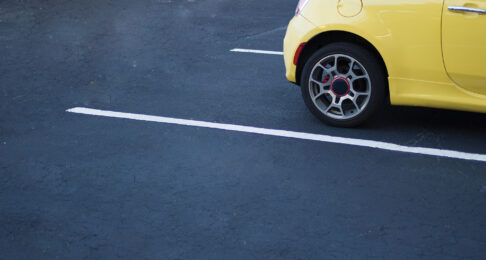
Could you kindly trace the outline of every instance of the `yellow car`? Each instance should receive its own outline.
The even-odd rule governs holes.
[[[363,122],[381,107],[388,97],[393,105],[421,106],[479,112],[486,112],[486,0],[300,0],[294,17],[289,23],[284,41],[284,56],[287,79],[301,86],[303,97],[307,106],[313,114],[328,124],[346,127],[355,126]]]

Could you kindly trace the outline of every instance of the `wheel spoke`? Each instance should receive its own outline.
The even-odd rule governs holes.
[[[337,68],[336,65],[333,66],[329,68],[324,67],[322,64],[318,64],[319,67],[329,75],[332,75],[332,72],[335,72],[336,68]]]
[[[354,95],[355,93],[356,97],[361,96],[368,96],[370,95],[370,91],[369,90],[363,91],[365,92],[354,90]]]
[[[332,103],[337,106],[340,105],[341,101],[341,98],[334,95],[333,96]]]
[[[330,93],[330,91],[324,90],[323,90],[314,97],[314,101],[318,100],[320,98],[325,95]]]
[[[351,100],[352,104],[354,105],[358,113],[359,112],[360,112],[361,109],[360,108],[356,102],[356,99],[354,98],[352,99]]]
[[[327,72],[327,68],[325,68],[322,64],[318,63],[317,66],[318,67],[319,67],[323,70]]]
[[[327,60],[325,59],[317,64],[320,68],[324,70],[327,74],[332,75],[333,75],[333,71],[335,75],[336,74],[338,73],[337,70],[337,60],[339,56],[333,56],[333,62],[332,60],[333,65],[329,68],[327,68],[321,64],[324,60],[325,61]]]
[[[352,72],[352,76],[351,74],[352,78],[351,81],[353,82],[360,79],[368,79],[368,77],[364,75],[360,76],[356,76],[354,72]]]
[[[347,99],[344,97],[339,97],[334,95],[330,95],[332,96],[332,105],[336,106],[337,107],[341,107],[344,99]]]
[[[319,81],[314,79],[310,79],[311,81],[312,82],[318,85],[322,88],[327,87],[331,85],[331,83],[329,82],[326,83],[322,82]]]
[[[348,65],[349,65],[349,68],[347,73],[348,75],[351,74],[353,75],[353,78],[355,76],[353,71],[353,67],[355,63],[355,61],[350,59],[350,61]]]
[[[325,83],[314,79],[310,79],[311,81],[319,86],[318,90],[320,91],[313,97],[314,101],[316,101],[324,95],[330,93],[330,89],[324,89],[332,84],[329,82]]]
[[[343,116],[344,116],[344,113],[342,107],[337,105],[331,104],[333,105],[328,106],[327,110],[326,108],[326,113],[330,113],[331,109],[333,108],[337,109],[339,113]]]

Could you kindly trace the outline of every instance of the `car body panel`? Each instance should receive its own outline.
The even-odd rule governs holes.
[[[486,9],[486,0],[445,0],[442,32],[443,38],[443,43],[442,41],[445,68],[453,81],[459,86],[470,91],[482,94],[486,94],[486,68],[485,64],[486,60],[486,15],[468,12],[452,12],[448,10],[448,6],[468,7]]]
[[[322,33],[332,31],[344,31],[354,34],[363,38],[376,48],[383,59],[387,69],[391,103],[395,105],[425,106],[430,107],[486,112],[486,96],[457,86],[450,78],[444,66],[442,51],[441,26],[444,0],[369,0],[363,1],[363,8],[356,16],[346,17],[340,14],[339,9],[340,0],[311,0],[301,14],[295,16],[289,24],[284,42],[284,53],[286,68],[286,74],[289,81],[296,82],[296,66],[292,63],[296,48],[300,43],[307,42],[314,37]]]
[[[345,17],[352,17],[358,15],[362,10],[363,5],[362,0],[338,0],[338,4],[337,6],[339,14]]]

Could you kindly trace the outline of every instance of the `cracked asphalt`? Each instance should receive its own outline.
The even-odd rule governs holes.
[[[323,125],[308,112],[297,88],[285,80],[282,57],[228,52],[233,47],[281,51],[286,24],[292,17],[297,0],[242,1],[220,0],[160,0],[14,1],[0,0],[0,259],[402,259],[484,259],[486,255],[486,163],[384,151],[366,148],[180,126],[71,114],[64,111],[76,106],[331,135],[486,154],[486,116],[481,114],[418,108],[389,107],[380,115],[359,129],[340,129]]]

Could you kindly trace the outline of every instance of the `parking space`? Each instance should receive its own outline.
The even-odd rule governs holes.
[[[287,22],[293,14],[296,1],[231,1],[227,0],[147,1],[100,1],[68,1],[0,2],[0,80],[0,251],[5,259],[103,258],[154,259],[254,259],[360,259],[364,258],[411,259],[482,259],[486,251],[486,137],[486,117],[482,114],[418,108],[389,107],[362,127],[353,130],[325,126],[307,111],[297,87],[285,80],[282,55],[230,51],[236,48],[280,52]],[[409,152],[416,147],[431,148],[435,153]],[[374,148],[384,143],[394,149]],[[125,112],[115,117],[107,111]],[[409,150],[401,153],[393,144]],[[370,145],[353,144],[357,139]],[[455,156],[445,156],[450,150]]]

